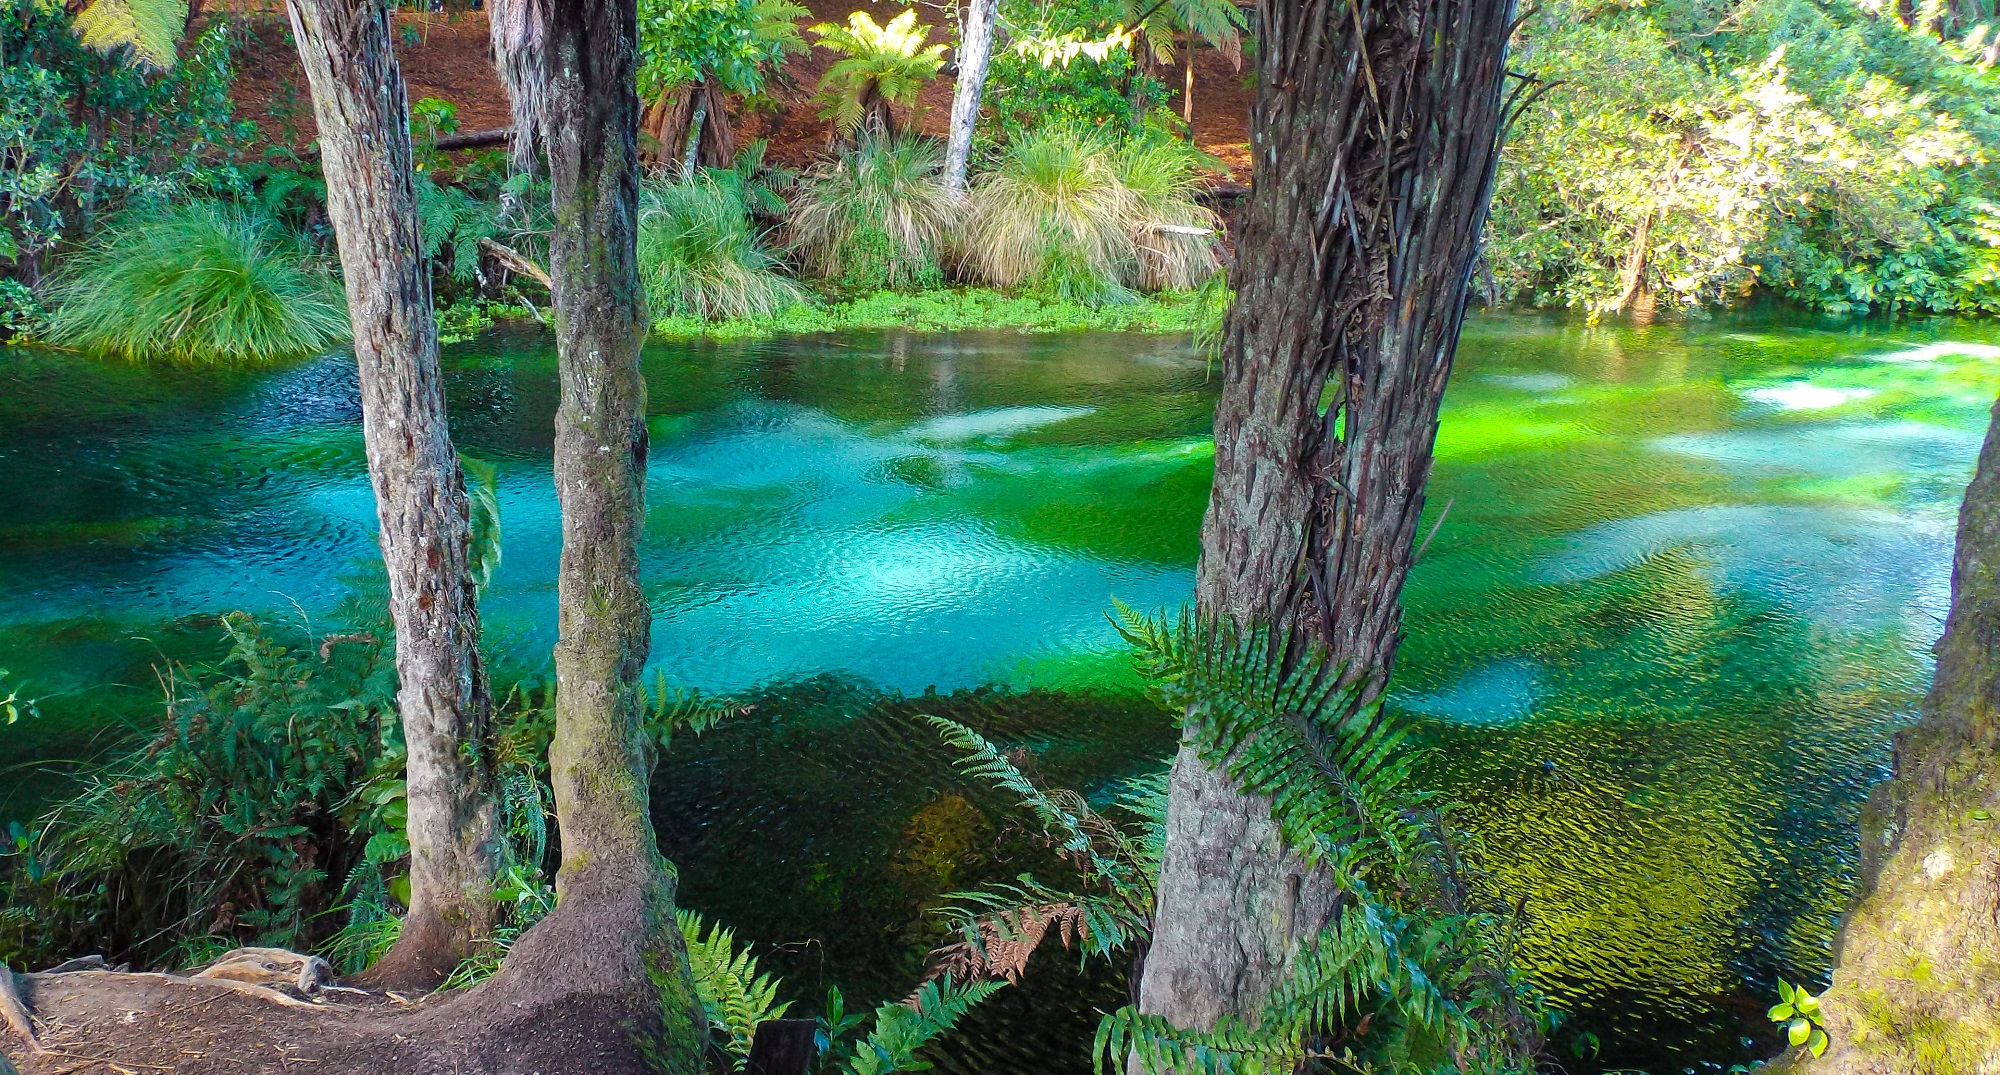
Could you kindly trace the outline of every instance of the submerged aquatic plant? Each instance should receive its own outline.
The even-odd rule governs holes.
[[[778,260],[768,251],[738,192],[705,172],[684,181],[648,184],[642,191],[638,241],[639,273],[655,317],[690,317],[705,321],[772,317],[801,302],[805,294],[798,284],[780,273]]]
[[[852,291],[913,288],[938,283],[940,254],[951,226],[953,202],[940,178],[944,155],[935,140],[868,137],[807,175],[794,202],[790,225],[792,245],[809,271]]]
[[[255,363],[320,352],[350,335],[343,299],[331,271],[273,223],[246,210],[213,202],[193,202],[162,210],[134,212],[111,224],[90,247],[72,257],[59,271],[50,293],[57,306],[43,334],[51,343],[130,359],[233,364]]]

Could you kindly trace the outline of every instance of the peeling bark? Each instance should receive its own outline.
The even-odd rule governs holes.
[[[1196,598],[1202,613],[1315,638],[1348,663],[1347,678],[1378,690],[1390,669],[1401,626],[1399,602],[1429,473],[1439,404],[1451,366],[1493,180],[1503,116],[1504,61],[1514,4],[1481,0],[1402,0],[1365,5],[1266,0],[1259,12],[1258,86],[1252,123],[1254,176],[1236,261],[1237,300],[1224,338],[1224,385],[1215,420],[1216,478],[1204,525]],[[1265,801],[1242,795],[1185,744],[1174,765],[1155,933],[1141,982],[1140,1007],[1188,1027],[1207,1029],[1225,1014],[1251,1015],[1285,972],[1298,940],[1326,926],[1334,909],[1334,893],[1283,849]]]
[[[406,91],[392,51],[388,12],[369,0],[293,0],[291,22],[312,93],[327,184],[327,207],[338,242],[358,364],[366,454],[377,507],[395,633],[399,715],[407,747],[408,831],[411,847],[411,904],[398,941],[370,973],[370,981],[401,988],[432,988],[492,933],[498,834],[489,736],[490,700],[477,644],[479,624],[470,558],[469,500],[446,422],[428,264],[420,252]]]
[[[1900,1075],[1909,1071],[2000,1071],[2000,844],[2000,409],[1998,403],[1958,521],[1950,614],[1936,650],[1937,669],[1918,724],[1896,736],[1896,778],[1877,790],[1864,821],[1862,890],[1842,927],[1833,986],[1823,998],[1831,1045],[1825,1057],[1799,1066],[1818,1075]]]
[[[958,71],[954,90],[945,169],[945,186],[955,194],[963,194],[966,189],[969,159],[989,63],[995,23],[997,0],[966,0],[959,41],[954,57]]]

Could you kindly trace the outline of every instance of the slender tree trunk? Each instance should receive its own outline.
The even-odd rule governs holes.
[[[1224,338],[1224,386],[1215,421],[1216,477],[1204,527],[1196,597],[1201,613],[1320,640],[1348,664],[1348,677],[1378,691],[1391,666],[1400,631],[1400,599],[1431,464],[1439,403],[1450,371],[1498,154],[1511,0],[1378,0],[1359,12],[1351,3],[1267,0],[1260,6],[1257,95],[1253,117],[1254,177],[1236,261],[1237,300]],[[1188,1027],[1209,1028],[1225,1013],[1254,1016],[1262,999],[1285,973],[1296,943],[1327,925],[1335,904],[1330,888],[1284,851],[1264,800],[1244,796],[1184,745],[1171,774],[1167,842],[1153,939],[1141,984],[1141,1007]]]
[[[1991,1071],[2000,1060],[2000,980],[1990,970],[2000,964],[2000,725],[2000,406],[1998,404],[1959,516],[1949,618],[1936,649],[1936,673],[1918,724],[1896,737],[1896,778],[1879,788],[1864,813],[1861,893],[1843,925],[1833,986],[1823,998],[1832,1045],[1823,1060],[1802,1065],[1811,1072],[1850,1075],[1931,1071]]]
[[[1188,127],[1189,142],[1195,141],[1193,128],[1194,116],[1195,52],[1196,38],[1191,28],[1186,35],[1184,63],[1184,87],[1182,117],[1184,122]]]
[[[648,809],[651,759],[639,676],[650,651],[651,610],[639,578],[638,544],[643,525],[646,460],[645,387],[638,362],[648,323],[636,267],[639,105],[635,86],[636,12],[634,0],[551,0],[542,124],[553,189],[554,227],[550,245],[560,382],[554,465],[563,536],[558,578],[556,731],[549,759],[562,848],[557,909],[518,941],[481,1005],[502,1011],[513,1005],[589,1024],[595,1033],[614,1035],[619,1057],[638,1057],[653,1070],[699,1072],[706,1032],[673,913],[673,876],[658,851]],[[623,1061],[599,1055],[596,1070],[624,1070]]]
[[[958,70],[952,105],[945,171],[946,186],[953,194],[963,194],[966,189],[970,153],[980,108],[994,31],[996,0],[967,0],[955,62]]]
[[[411,847],[411,904],[398,941],[370,973],[372,981],[405,988],[435,986],[492,931],[495,911],[492,888],[499,842],[488,729],[491,703],[477,646],[479,623],[469,558],[469,502],[446,422],[428,265],[420,252],[406,93],[392,50],[387,10],[370,0],[297,0],[290,7],[294,35],[311,87],[327,184],[327,205],[340,251],[358,365],[366,452],[377,505],[396,641],[400,718],[407,747],[408,831]]]

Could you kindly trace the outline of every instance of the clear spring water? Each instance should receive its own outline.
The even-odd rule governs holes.
[[[2000,332],[1955,322],[1865,326],[1746,314],[1687,326],[1612,329],[1526,315],[1474,318],[1446,404],[1430,513],[1451,506],[1411,581],[1396,697],[1435,749],[1425,771],[1464,802],[1498,884],[1528,899],[1527,962],[1573,1019],[1553,1044],[1569,1069],[1713,1070],[1775,1047],[1760,1027],[1775,975],[1811,980],[1826,971],[1834,922],[1848,895],[1857,809],[1886,764],[1888,734],[1914,712],[1946,606],[1952,519],[2000,379]],[[1003,801],[959,779],[917,714],[946,711],[1033,751],[1049,779],[1088,791],[1154,766],[1172,745],[1170,723],[1141,700],[1105,615],[1113,597],[1140,608],[1176,607],[1189,593],[1212,456],[1205,438],[1215,387],[1203,362],[1171,337],[1000,334],[823,336],[736,344],[655,344],[646,354],[653,442],[645,555],[656,622],[653,664],[673,682],[751,696],[754,711],[735,727],[678,746],[655,782],[662,841],[681,866],[684,898],[761,944],[804,1002],[832,981],[869,1002],[907,989],[937,931],[937,894],[1019,872],[1035,856]],[[0,356],[0,667],[43,702],[41,718],[0,732],[0,816],[21,816],[62,789],[64,764],[118,748],[153,704],[152,664],[212,645],[204,614],[236,609],[329,622],[366,573],[373,528],[351,365],[338,356],[270,373],[146,370],[19,348]],[[484,609],[504,669],[534,673],[551,643],[557,521],[549,474],[555,359],[545,335],[506,330],[448,353],[450,402],[460,449],[498,465],[505,557]],[[1116,975],[1052,955],[980,1018],[942,1064],[960,1072],[1082,1069],[1092,1009],[1120,1002]]]

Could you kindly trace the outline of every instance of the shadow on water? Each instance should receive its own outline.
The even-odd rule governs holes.
[[[1522,956],[1572,1019],[1552,1044],[1566,1070],[1717,1071],[1775,1048],[1762,1017],[1776,978],[1822,981],[1852,876],[1857,809],[1886,766],[1888,734],[1915,711],[1945,607],[1952,519],[2000,373],[2000,335],[1953,321],[1876,325],[1746,314],[1685,326],[1593,327],[1544,316],[1483,317],[1469,325],[1444,412],[1427,521],[1443,519],[1411,580],[1395,703],[1420,725],[1430,779],[1459,799],[1494,885],[1525,900],[1532,926]],[[733,925],[810,1006],[834,983],[863,1003],[904,995],[942,929],[932,912],[942,894],[1039,868],[1048,858],[1005,799],[961,777],[922,714],[950,715],[1031,756],[1051,781],[1094,795],[1165,758],[1173,722],[1143,699],[1105,616],[1113,595],[1141,608],[1177,607],[1189,594],[1211,460],[1209,370],[1178,340],[1137,336],[876,333],[731,344],[655,344],[646,353],[652,450],[644,554],[658,669],[679,684],[746,696],[750,716],[674,748],[655,779],[656,818],[689,904]],[[211,655],[204,617],[233,608],[327,622],[374,536],[348,363],[336,356],[265,376],[140,370],[13,350],[0,368],[0,666],[44,702],[42,718],[7,729],[0,818],[22,816],[66,786],[62,761],[98,757],[155,706],[154,663]],[[532,674],[546,661],[559,533],[549,476],[555,359],[545,335],[508,330],[452,350],[447,381],[458,444],[498,468],[506,553],[482,610],[497,664]],[[940,1066],[962,1072],[1083,1071],[1096,1011],[1123,1002],[1124,975],[1052,952],[980,1014]]]

